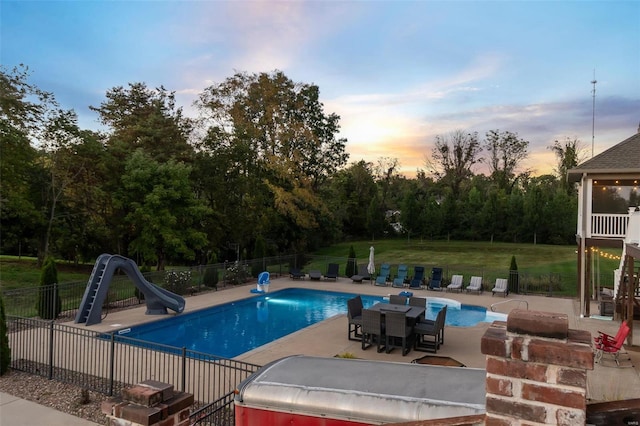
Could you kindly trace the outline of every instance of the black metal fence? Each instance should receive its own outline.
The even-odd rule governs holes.
[[[200,352],[118,336],[114,333],[100,333],[49,321],[9,316],[7,320],[9,340],[11,351],[11,368],[78,386],[108,395],[116,395],[125,387],[150,379],[173,385],[176,390],[194,394],[197,408],[219,401],[235,389],[240,382],[256,371],[260,366]]]

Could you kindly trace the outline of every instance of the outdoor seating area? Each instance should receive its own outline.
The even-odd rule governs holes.
[[[394,349],[400,349],[403,356],[407,355],[412,349],[436,353],[440,346],[444,344],[444,331],[447,307],[445,306],[440,310],[435,320],[425,319],[426,307],[426,298],[410,297],[399,295],[389,295],[389,303],[379,302],[368,308],[363,308],[361,296],[357,296],[348,300],[348,340],[361,340],[362,351],[374,346],[378,352],[390,353]]]

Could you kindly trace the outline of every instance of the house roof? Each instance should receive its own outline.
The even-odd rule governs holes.
[[[574,168],[568,171],[568,175],[570,181],[577,181],[583,173],[595,174],[596,173],[635,173],[640,174],[640,132],[639,132],[586,161]]]

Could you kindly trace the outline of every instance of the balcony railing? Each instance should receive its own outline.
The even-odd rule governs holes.
[[[597,214],[591,213],[591,224],[589,237],[618,238],[625,238],[627,230],[629,218],[629,214]]]

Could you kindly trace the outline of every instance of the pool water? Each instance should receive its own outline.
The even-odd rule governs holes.
[[[355,296],[355,294],[305,289],[290,288],[212,307],[207,309],[179,315],[117,332],[118,336],[143,340],[215,355],[228,358],[232,358],[321,321],[347,312],[347,300]],[[426,317],[434,320],[441,306],[448,304],[446,325],[457,326],[470,326],[482,321],[493,321],[484,308],[460,304],[449,299],[429,298]],[[361,295],[365,309],[384,299],[380,296],[373,296]]]

